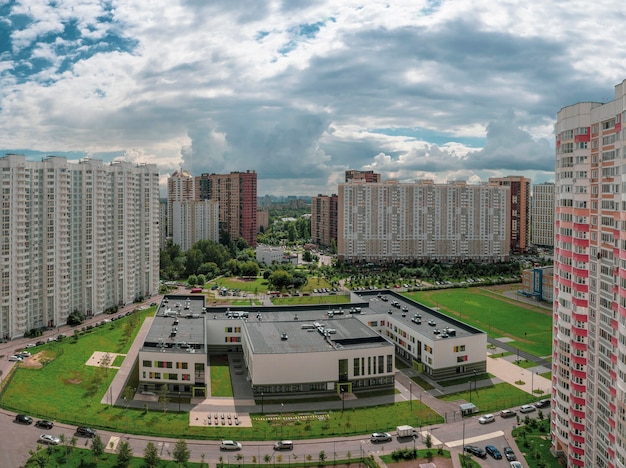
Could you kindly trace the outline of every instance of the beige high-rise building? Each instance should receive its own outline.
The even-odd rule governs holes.
[[[131,303],[136,300],[158,293],[159,279],[159,175],[155,165],[136,165],[125,162],[106,164],[98,160],[85,159],[78,162],[68,162],[66,158],[52,156],[37,162],[27,161],[24,155],[7,155],[0,158],[0,177],[2,189],[0,244],[0,337],[17,337],[32,329],[63,325],[69,314],[77,310],[88,316],[104,312],[107,308]]]
[[[509,256],[509,231],[510,201],[509,188],[486,184],[469,185],[463,181],[436,185],[431,179],[412,183],[401,183],[394,181],[375,183],[356,181],[339,185],[338,204],[338,256],[344,260],[379,262],[409,259],[452,261],[472,260],[481,261],[506,261]]]
[[[173,214],[173,234],[172,239],[173,243],[180,246],[181,250],[186,252],[197,242],[201,240],[207,240],[219,242],[219,206],[216,200],[189,200],[185,201],[175,201],[172,208]]]
[[[533,192],[532,196],[531,219],[531,236],[532,244],[539,246],[552,247],[554,244],[554,222],[555,204],[554,206],[555,195],[554,191],[555,187],[555,183],[545,183],[541,184],[534,184],[532,187]]]
[[[167,182],[168,190],[168,226],[167,233],[168,237],[172,237],[174,228],[173,223],[173,210],[174,202],[180,201],[179,202],[196,199],[197,197],[196,191],[195,178],[188,172],[182,169],[176,171],[169,177]]]

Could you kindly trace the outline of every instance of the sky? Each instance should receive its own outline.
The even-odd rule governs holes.
[[[626,3],[621,0],[549,0],[522,2],[515,0],[402,0],[386,1],[318,0],[99,0],[0,0],[0,154],[17,153],[36,161],[48,155],[157,164],[164,187],[168,176],[181,167],[193,174],[256,170],[259,195],[309,195],[336,193],[347,169],[374,170],[386,179],[485,182],[490,176],[523,175],[538,183],[554,181],[554,126],[557,112],[565,106],[584,101],[608,102],[614,99],[614,86],[626,79],[626,49],[623,45]]]

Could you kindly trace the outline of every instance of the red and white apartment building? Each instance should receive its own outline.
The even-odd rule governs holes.
[[[583,102],[565,107],[558,112],[556,125],[555,248],[554,277],[552,399],[552,450],[567,457],[568,466],[605,467],[626,467],[626,183],[623,122],[626,112],[626,80],[616,86],[614,100],[606,103]]]

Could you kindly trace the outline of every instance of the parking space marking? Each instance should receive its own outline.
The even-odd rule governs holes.
[[[447,442],[445,445],[449,447],[455,447],[463,445],[463,444],[468,445],[476,443],[482,441],[498,437],[504,436],[504,431],[496,431],[491,433],[485,434],[478,436],[465,438],[463,442],[463,439]]]

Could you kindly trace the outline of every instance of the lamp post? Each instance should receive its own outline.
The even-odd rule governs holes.
[[[282,441],[283,435],[284,417],[284,403],[281,403],[281,433],[280,437]]]
[[[409,394],[410,400],[410,411],[412,411],[412,383],[410,383],[410,390]]]
[[[264,394],[265,393],[261,392],[261,411],[263,415],[264,413]]]
[[[477,394],[477,384],[476,380],[477,376],[477,371],[475,370],[473,370],[474,378],[474,389]]]
[[[469,384],[469,394],[470,404],[472,401],[472,383],[470,379]]]
[[[181,410],[181,393],[179,390],[178,395],[178,411],[180,414]]]
[[[342,385],[340,392],[341,397],[342,401],[342,412],[344,411],[345,407],[345,398],[344,391],[345,393],[345,389]]]
[[[534,372],[531,371],[531,395],[534,395]]]

